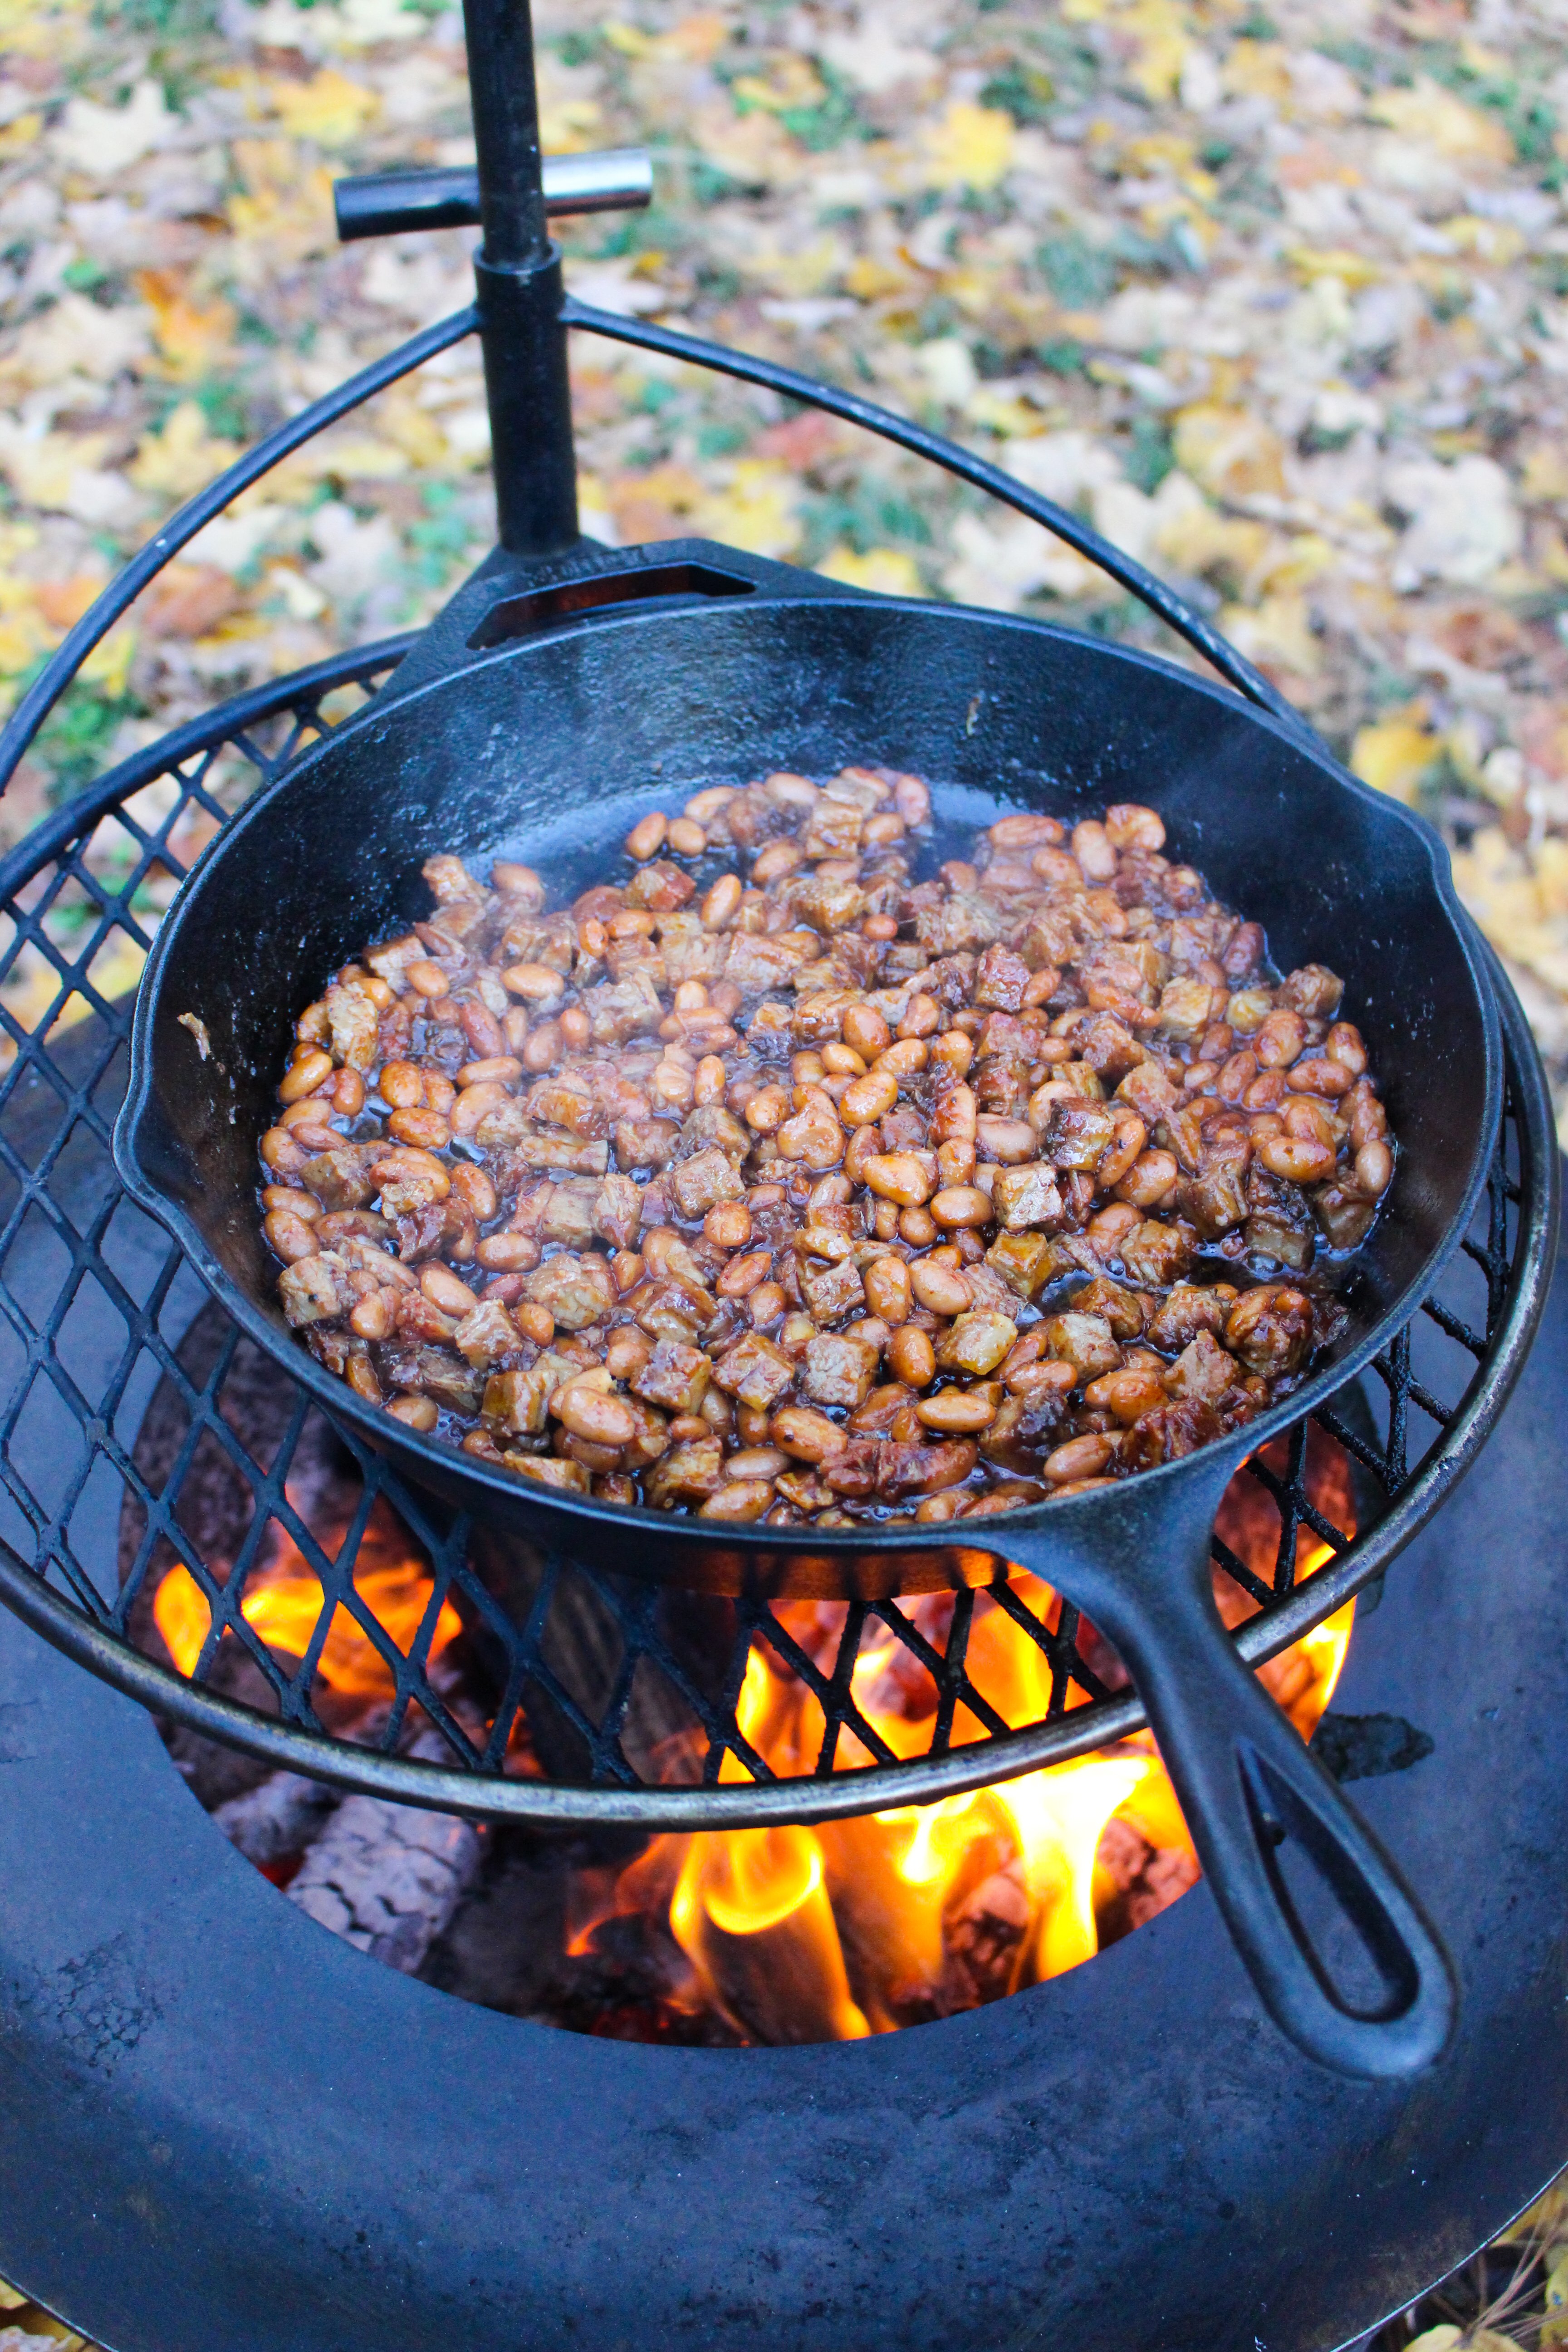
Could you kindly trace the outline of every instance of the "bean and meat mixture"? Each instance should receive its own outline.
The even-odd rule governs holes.
[[[1006,814],[961,856],[916,879],[932,814],[923,781],[853,766],[823,783],[782,772],[742,789],[712,788],[635,826],[618,875],[555,910],[531,868],[499,861],[482,881],[449,855],[428,860],[429,917],[348,964],[301,1016],[275,1124],[261,1139],[264,1223],[287,1319],[360,1398],[518,1476],[619,1503],[773,1525],[969,1517],[1110,1482],[1190,1453],[1285,1394],[1336,1328],[1331,1262],[1363,1241],[1393,1176],[1393,1145],[1357,1028],[1340,1018],[1342,982],[1319,963],[1277,976],[1260,927],[1217,904],[1198,872],[1166,856],[1160,816],[1130,803],[1068,829],[1047,814]]]

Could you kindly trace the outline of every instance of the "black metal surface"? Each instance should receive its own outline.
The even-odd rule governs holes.
[[[363,1960],[282,1901],[229,1848],[177,1781],[146,1717],[0,1618],[0,1884],[1,2270],[118,2352],[208,2352],[217,2313],[226,2352],[964,2352],[1070,2343],[1081,2352],[1321,2352],[1352,2340],[1454,2267],[1534,2196],[1568,2151],[1568,1931],[1559,1894],[1568,1795],[1560,1756],[1568,1664],[1560,1562],[1568,1486],[1559,1426],[1568,1369],[1568,1285],[1561,1276],[1540,1343],[1476,1473],[1416,1540],[1359,1628],[1330,1723],[1342,1756],[1422,1759],[1357,1784],[1357,1800],[1428,1900],[1463,1980],[1460,2031],[1437,2069],[1400,2087],[1327,2078],[1269,2032],[1203,1886],[1094,1963],[974,2014],[869,2043],[738,2053],[656,2050],[583,2040],[466,2007]]]
[[[548,240],[531,21],[527,0],[464,0],[483,242],[475,260],[500,544],[521,556],[545,556],[567,550],[579,539],[561,259]]]
[[[481,217],[478,170],[473,166],[410,167],[342,179],[333,184],[335,226],[343,243],[381,236],[479,225]],[[545,214],[552,217],[647,207],[652,198],[652,166],[645,150],[626,149],[543,157],[541,168]]]

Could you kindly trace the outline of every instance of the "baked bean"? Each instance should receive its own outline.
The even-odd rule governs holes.
[[[897,1028],[897,1036],[901,1039],[923,1039],[934,1034],[940,1024],[942,1009],[935,998],[922,992],[918,992],[910,996],[906,1011]]]
[[[884,1068],[879,1067],[853,1079],[839,1101],[839,1113],[845,1123],[852,1127],[874,1123],[892,1110],[900,1097],[897,1075]]]
[[[462,1066],[456,1074],[458,1089],[466,1090],[479,1085],[493,1085],[505,1089],[515,1086],[521,1079],[522,1063],[516,1056],[499,1053],[494,1055],[475,1060]]]
[[[477,1226],[497,1214],[499,1201],[494,1182],[485,1170],[474,1163],[464,1161],[451,1170],[449,1178],[452,1198],[471,1213]]]
[[[1299,1061],[1286,1072],[1286,1085],[1289,1090],[1334,1098],[1349,1094],[1355,1082],[1352,1073],[1345,1065],[1325,1055]]]
[[[705,826],[736,797],[735,788],[721,785],[704,788],[690,797],[685,804],[684,814]]]
[[[291,1106],[310,1095],[333,1076],[334,1066],[331,1055],[318,1047],[304,1052],[293,1064],[280,1082],[278,1092],[281,1102]]]
[[[1355,1181],[1359,1192],[1373,1197],[1381,1197],[1391,1183],[1394,1165],[1393,1156],[1385,1143],[1379,1139],[1373,1139],[1363,1144],[1356,1151],[1354,1162]]]
[[[776,1083],[764,1087],[748,1101],[743,1116],[748,1126],[763,1135],[774,1135],[788,1115],[789,1104],[784,1088]]]
[[[906,1323],[892,1330],[886,1346],[887,1361],[898,1381],[913,1391],[928,1386],[936,1374],[934,1348],[929,1334],[919,1327]]]
[[[1261,1067],[1267,1070],[1283,1067],[1296,1061],[1306,1043],[1305,1024],[1299,1013],[1288,1009],[1277,1009],[1268,1013],[1253,1036],[1252,1049]],[[1243,1026],[1234,1019],[1237,1000],[1233,998],[1228,1008],[1233,1027]]]
[[[513,1316],[522,1338],[541,1346],[547,1346],[555,1335],[554,1317],[545,1306],[534,1303],[524,1303],[513,1308]]]
[[[930,1199],[934,1185],[920,1160],[912,1153],[875,1153],[865,1160],[862,1171],[863,1179],[873,1192],[906,1207],[921,1206]]]
[[[1133,803],[1116,803],[1107,809],[1104,823],[1105,832],[1112,845],[1119,850],[1140,850],[1154,854],[1162,849],[1165,840],[1165,826],[1156,812],[1144,805]]]
[[[479,1302],[472,1289],[438,1263],[431,1262],[420,1267],[418,1278],[420,1290],[426,1298],[442,1313],[461,1317],[472,1311]]]
[[[912,1285],[909,1267],[901,1258],[890,1253],[864,1268],[862,1276],[868,1306],[873,1313],[891,1325],[901,1325],[908,1318],[912,1297]]]
[[[321,1246],[308,1222],[288,1209],[273,1209],[263,1218],[263,1232],[269,1245],[285,1263],[292,1264],[315,1255]]]
[[[358,1070],[347,1067],[338,1070],[331,1090],[332,1108],[339,1115],[348,1118],[355,1117],[363,1108],[365,1097],[364,1082]]]
[[[913,1260],[909,1269],[911,1290],[920,1306],[941,1316],[956,1316],[967,1310],[973,1300],[973,1288],[957,1268],[931,1258]]]
[[[276,1173],[297,1172],[305,1165],[310,1155],[296,1143],[287,1129],[278,1126],[266,1130],[260,1140],[258,1150],[264,1165]]]
[[[938,1226],[947,1229],[984,1225],[990,1222],[993,1214],[991,1201],[986,1193],[975,1187],[957,1186],[939,1191],[930,1203],[931,1213]]]
[[[1351,1024],[1336,1023],[1330,1029],[1322,1048],[1326,1055],[1342,1065],[1355,1078],[1363,1076],[1369,1064],[1366,1049],[1359,1029]]]
[[[563,994],[566,983],[561,974],[550,967],[536,963],[521,962],[507,967],[501,974],[502,982],[510,992],[530,1003],[552,1003]]]
[[[764,886],[792,872],[804,862],[803,853],[797,843],[785,839],[778,839],[770,844],[759,854],[752,865],[752,881],[759,887]]]
[[[771,1480],[741,1480],[724,1486],[700,1504],[698,1515],[707,1518],[745,1523],[759,1519],[773,1502],[774,1490]]]
[[[1144,1413],[1167,1402],[1167,1394],[1157,1370],[1141,1366],[1119,1370],[1104,1375],[1085,1386],[1085,1402],[1092,1410],[1110,1412],[1121,1423],[1130,1426]]]
[[[995,1406],[983,1390],[950,1388],[920,1399],[913,1409],[921,1425],[948,1435],[970,1435],[987,1426],[995,1417]]]
[[[887,1021],[871,1005],[855,1004],[848,1008],[844,1016],[844,1042],[869,1063],[885,1051],[892,1041],[892,1033]]]
[[[358,1336],[369,1341],[379,1341],[388,1337],[394,1327],[393,1295],[384,1291],[376,1291],[358,1300],[348,1317],[350,1328]]]
[[[756,1290],[768,1276],[772,1263],[771,1252],[758,1251],[744,1254],[731,1260],[719,1275],[714,1286],[721,1297],[744,1298]]]
[[[1104,824],[1089,819],[1075,826],[1070,836],[1073,856],[1082,874],[1091,883],[1111,881],[1117,873],[1118,857]]]
[[[1096,1182],[1101,1189],[1115,1192],[1141,1163],[1144,1153],[1148,1132],[1144,1120],[1131,1110],[1118,1109],[1115,1114],[1115,1126],[1112,1140],[1101,1155],[1096,1168]]]
[[[731,872],[720,877],[706,892],[701,902],[700,918],[705,927],[712,930],[721,930],[732,921],[739,908],[743,892],[743,886],[740,877]]]
[[[664,845],[668,832],[668,820],[663,812],[654,811],[645,815],[634,827],[625,842],[626,853],[636,861],[645,863],[654,857]]]
[[[541,1255],[539,1244],[530,1237],[519,1233],[503,1233],[480,1239],[476,1245],[476,1261],[484,1268],[497,1272],[528,1271],[539,1264]]]
[[[751,1289],[748,1295],[748,1310],[753,1328],[761,1329],[775,1322],[784,1313],[788,1301],[781,1286],[772,1280],[764,1280]]]
[[[683,816],[671,822],[668,827],[668,838],[669,848],[681,856],[693,857],[700,856],[707,847],[707,836],[701,825],[688,816]]]
[[[936,1239],[937,1228],[928,1208],[921,1206],[902,1209],[899,1214],[898,1230],[900,1237],[915,1248],[926,1248]]]
[[[630,1382],[642,1370],[653,1351],[653,1342],[639,1330],[624,1328],[612,1334],[606,1349],[605,1368],[615,1381]]]
[[[873,1066],[873,1070],[893,1075],[900,1079],[923,1069],[929,1060],[929,1051],[924,1040],[917,1037],[901,1037],[897,1039],[879,1055]]]
[[[450,1142],[452,1130],[449,1121],[443,1115],[431,1110],[409,1109],[393,1111],[387,1121],[387,1130],[397,1142],[414,1146],[434,1152],[444,1149]]]
[[[436,1429],[438,1420],[437,1408],[432,1400],[422,1395],[405,1394],[396,1397],[387,1408],[388,1412],[411,1429],[421,1433],[428,1433]]]
[[[719,1247],[728,1250],[742,1249],[751,1237],[752,1227],[752,1215],[743,1202],[727,1201],[717,1203],[705,1213],[702,1229],[706,1238]]]
[[[1068,1441],[1048,1454],[1042,1466],[1045,1476],[1057,1486],[1093,1476],[1109,1466],[1116,1454],[1115,1439],[1106,1433],[1090,1433]]]
[[[491,870],[492,886],[497,891],[512,899],[521,901],[528,911],[535,911],[543,907],[544,899],[543,885],[537,872],[527,865],[512,861],[496,860]]]
[[[629,1444],[637,1433],[637,1422],[628,1406],[616,1397],[574,1381],[557,1391],[551,1402],[551,1412],[573,1434],[596,1444],[617,1449]]]
[[[1255,1146],[1255,1156],[1271,1174],[1292,1182],[1310,1183],[1321,1181],[1332,1172],[1336,1160],[1332,1148],[1322,1143],[1286,1134],[1264,1136]]]
[[[307,1223],[312,1223],[322,1214],[321,1205],[311,1193],[300,1189],[277,1185],[263,1188],[261,1198],[263,1209],[268,1212],[283,1211]]]

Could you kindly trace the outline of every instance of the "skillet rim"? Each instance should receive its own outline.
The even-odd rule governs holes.
[[[857,592],[788,593],[770,586],[740,607],[663,604],[658,610],[616,607],[509,641],[395,693],[395,672],[364,707],[305,749],[226,824],[195,863],[160,925],[137,989],[126,1093],[111,1135],[113,1161],[130,1196],[173,1235],[210,1293],[247,1334],[332,1417],[348,1422],[373,1450],[391,1458],[426,1495],[458,1481],[502,1507],[458,1507],[489,1524],[512,1528],[528,1519],[581,1525],[606,1533],[640,1531],[708,1553],[840,1557],[973,1549],[1004,1557],[1003,1544],[983,1540],[982,1528],[1039,1534],[1132,1485],[1152,1512],[1181,1479],[1237,1461],[1310,1413],[1353,1380],[1418,1307],[1468,1232],[1487,1178],[1503,1102],[1501,1026],[1488,970],[1454,884],[1447,847],[1426,819],[1352,776],[1305,723],[1293,728],[1224,684],[1197,675],[1167,656],[1104,640],[1046,619]],[[318,760],[405,701],[413,704],[479,669],[518,661],[567,638],[710,619],[718,625],[754,611],[864,609],[868,605],[917,621],[964,621],[995,632],[1048,638],[1166,678],[1258,725],[1285,749],[1314,761],[1328,781],[1384,821],[1401,825],[1423,853],[1435,896],[1472,989],[1480,1024],[1484,1067],[1482,1110],[1462,1200],[1419,1271],[1357,1341],[1330,1356],[1292,1391],[1237,1432],[1110,1488],[1021,1506],[976,1523],[967,1542],[938,1521],[923,1542],[912,1524],[769,1529],[584,1497],[496,1469],[449,1444],[403,1428],[327,1371],[232,1278],[187,1213],[163,1192],[141,1164],[141,1133],[153,1110],[153,1034],[165,971],[184,921],[211,877]],[[654,1582],[676,1580],[630,1567]]]

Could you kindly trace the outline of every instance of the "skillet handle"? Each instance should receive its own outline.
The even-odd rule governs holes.
[[[1023,1546],[1026,1565],[1087,1611],[1121,1653],[1136,1684],[1214,1895],[1263,2005],[1284,2033],[1312,2059],[1344,2074],[1384,2079],[1411,2075],[1439,2058],[1455,2022],[1458,1995],[1448,1958],[1391,1860],[1234,1648],[1213,1601],[1209,1546],[1215,1513],[1232,1465],[1196,1466],[1156,1507],[1136,1495],[1137,1483],[1096,1496],[1097,1508],[1036,1524]],[[1313,1949],[1279,1865],[1287,1839],[1312,1864],[1383,1981],[1372,2007],[1349,2006]]]

